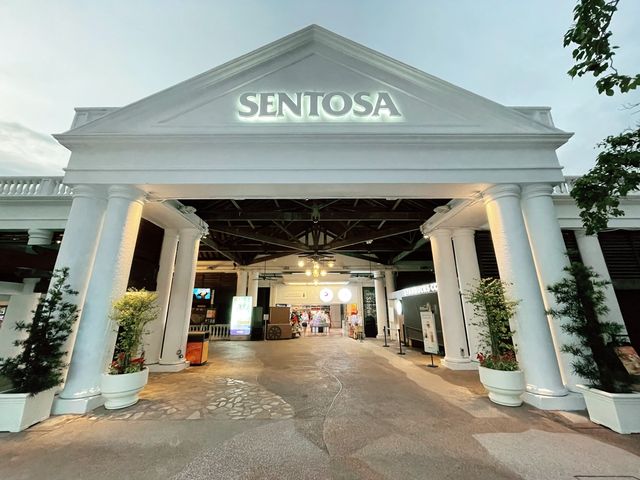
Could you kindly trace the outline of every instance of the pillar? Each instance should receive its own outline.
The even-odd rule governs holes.
[[[611,282],[611,278],[606,263],[597,235],[587,235],[584,229],[574,231],[582,262],[587,266],[591,267],[599,276],[601,280]],[[609,312],[603,316],[603,320],[620,324],[626,328],[622,314],[614,289],[612,285],[605,286],[605,299]]]
[[[105,372],[112,358],[117,334],[116,326],[110,318],[112,303],[123,295],[126,291],[131,266],[144,203],[144,193],[130,186],[113,185],[109,188],[107,205],[102,232],[99,239],[93,268],[81,316],[66,383],[54,405],[54,414],[85,413],[104,403],[100,394],[101,375]]]
[[[515,315],[511,322],[519,364],[525,375],[526,391],[523,398],[526,402],[543,409],[571,409],[573,402],[563,384],[539,286],[520,205],[520,187],[516,185],[497,185],[486,190],[483,195],[490,229],[501,279],[506,283],[506,292],[508,297],[519,302]]]
[[[569,265],[569,259],[551,195],[553,190],[550,184],[533,184],[523,186],[521,204],[525,224],[538,277],[539,285],[545,308],[549,310],[559,308],[553,295],[548,291],[548,287],[564,279],[569,274],[562,269]],[[549,315],[548,321],[563,382],[571,391],[576,391],[576,384],[585,384],[586,380],[573,373],[571,364],[577,360],[574,356],[568,353],[562,352],[562,346],[568,344],[576,344],[577,340],[562,330],[561,325],[567,320],[553,317]]]
[[[69,275],[67,281],[73,291],[79,292],[74,296],[70,296],[64,299],[78,305],[82,311],[101,233],[107,204],[105,193],[101,188],[85,185],[75,185],[73,189],[73,200],[56,260],[54,269],[69,268]],[[65,347],[67,354],[65,361],[68,365],[73,349],[80,323],[78,320],[73,326]],[[65,377],[68,370],[63,373]]]
[[[175,229],[165,229],[164,233],[159,262],[159,268],[157,276],[156,291],[158,298],[157,302],[158,310],[158,315],[156,319],[148,325],[148,332],[145,336],[144,340],[145,346],[145,363],[153,365],[159,362],[168,310],[170,293],[172,284],[178,241],[178,231]]]
[[[471,369],[475,367],[470,363],[464,321],[451,236],[451,231],[447,229],[438,229],[430,234],[431,245],[434,265],[434,271],[436,279],[445,353],[441,365],[455,370]]]
[[[473,305],[467,301],[467,293],[471,290],[475,288],[480,278],[480,274],[474,238],[475,234],[474,230],[470,228],[459,228],[454,230],[452,235],[459,287],[462,301],[462,306],[465,322],[468,344],[470,360],[477,365],[477,360],[476,356],[480,349],[479,345],[480,343],[479,327],[477,324],[480,320],[475,313]]]
[[[376,307],[377,337],[378,338],[384,338],[384,328],[388,325],[387,308],[385,289],[385,274],[381,271],[374,271],[374,284]]]
[[[173,280],[172,284],[161,356],[159,363],[163,371],[179,371],[186,368],[187,364],[184,358],[190,321],[194,285],[196,272],[199,244],[202,233],[199,229],[191,228],[179,229],[179,235]]]
[[[247,296],[247,271],[243,269],[239,269],[236,273],[237,273],[237,283],[236,296]]]
[[[28,245],[49,245],[52,243],[53,231],[54,230],[36,228],[28,229]]]
[[[5,314],[5,318],[0,326],[0,358],[11,358],[16,356],[22,352],[22,347],[16,346],[14,343],[19,340],[24,340],[29,334],[28,330],[17,331],[15,327],[18,322],[32,323],[33,314],[40,300],[41,294],[30,292],[25,292],[20,294],[12,294],[9,300]]]
[[[390,298],[391,295],[395,290],[394,272],[390,270],[385,272],[385,284],[387,304],[388,320],[388,324],[390,328],[390,337],[394,340],[397,336],[397,329],[400,328],[396,321],[395,310],[395,300]]]
[[[258,297],[259,279],[259,271],[250,271],[249,274],[248,291],[247,295],[252,296],[252,306],[255,307],[257,306]]]

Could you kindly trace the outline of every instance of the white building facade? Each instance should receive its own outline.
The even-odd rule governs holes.
[[[470,307],[462,294],[480,277],[473,236],[477,230],[490,230],[500,277],[509,284],[510,296],[520,300],[514,324],[519,361],[525,373],[527,388],[525,401],[542,409],[583,409],[568,356],[559,350],[567,338],[545,311],[554,304],[545,287],[559,280],[568,261],[561,229],[574,229],[583,260],[607,279],[607,269],[597,239],[584,235],[555,151],[572,136],[554,126],[548,107],[505,107],[447,83],[313,25],[212,70],[122,108],[78,108],[71,130],[55,136],[72,154],[63,179],[0,179],[0,230],[28,230],[30,242],[48,242],[48,230],[65,229],[55,267],[67,267],[83,313],[69,344],[71,355],[67,379],[54,404],[54,413],[85,413],[102,403],[98,383],[113,354],[115,336],[109,317],[111,302],[125,292],[141,218],[147,219],[165,230],[157,278],[161,313],[148,338],[148,359],[158,370],[179,371],[185,367],[184,355],[199,243],[208,225],[177,199],[362,198],[449,198],[453,199],[425,222],[421,231],[431,244],[446,353],[443,364],[452,369],[473,369],[476,340]],[[393,277],[377,264],[374,279],[380,326],[393,322]],[[613,228],[640,228],[640,203],[629,197],[623,206],[628,216],[612,221]],[[239,294],[257,295],[257,269],[236,269]],[[612,290],[609,299],[612,319],[623,320]]]

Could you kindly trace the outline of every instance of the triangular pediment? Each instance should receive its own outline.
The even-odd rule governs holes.
[[[518,110],[503,106],[419,71],[316,26],[311,26],[194,78],[122,108],[105,110],[103,116],[78,126],[62,135],[196,135],[278,133],[398,133],[462,135],[555,134],[564,133],[552,126],[551,122],[537,121]]]

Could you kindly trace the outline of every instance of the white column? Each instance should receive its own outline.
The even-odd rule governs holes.
[[[384,333],[383,329],[387,326],[387,307],[385,293],[385,277],[383,271],[374,271],[374,285],[376,305],[377,338],[384,338]]]
[[[557,309],[558,305],[553,295],[548,291],[548,287],[566,278],[569,274],[563,270],[569,263],[564,241],[551,195],[553,190],[550,184],[534,184],[522,186],[522,195],[521,206],[536,269],[543,300],[546,309]],[[573,355],[562,352],[562,346],[566,344],[576,344],[577,340],[563,331],[561,325],[567,319],[558,319],[548,316],[549,325],[563,382],[570,390],[575,391],[576,384],[585,384],[586,380],[573,373],[571,364],[577,360]]]
[[[178,241],[178,231],[175,229],[165,229],[159,262],[159,267],[157,278],[156,292],[158,297],[158,315],[156,319],[149,324],[147,333],[144,340],[145,348],[145,363],[152,365],[159,363],[169,303],[169,299],[173,277]]]
[[[39,278],[24,278],[23,281],[23,289],[22,293],[26,294],[33,293],[37,284],[39,283],[41,279]]]
[[[476,355],[479,351],[479,343],[480,341],[478,324],[479,320],[475,314],[473,305],[467,301],[467,292],[475,288],[480,278],[480,274],[474,238],[475,234],[475,230],[468,228],[459,228],[454,230],[452,234],[459,286],[462,300],[462,305],[465,321],[470,358],[473,363],[477,363]]]
[[[243,269],[239,269],[236,273],[237,273],[237,283],[236,296],[247,296],[247,271]]]
[[[528,403],[544,409],[561,409],[572,408],[571,402],[565,402],[568,392],[563,384],[539,286],[520,205],[520,187],[516,185],[498,185],[488,189],[483,195],[494,248],[501,279],[507,284],[506,292],[509,298],[519,301],[516,314],[511,323],[520,367],[524,371],[527,391],[522,398]]]
[[[91,276],[69,369],[67,381],[54,406],[54,413],[85,413],[102,404],[100,393],[101,376],[107,369],[112,357],[117,334],[116,327],[110,316],[112,309],[112,303],[125,293],[127,285],[141,218],[144,200],[144,193],[130,186],[113,185],[109,188],[107,205],[102,232],[98,244],[93,270]]]
[[[54,269],[69,268],[69,276],[67,281],[73,291],[79,292],[74,296],[69,296],[66,300],[79,306],[82,313],[90,277],[92,272],[97,248],[102,229],[107,203],[103,189],[86,185],[75,185],[73,189],[73,200],[56,260]],[[69,363],[69,359],[73,350],[80,322],[78,321],[72,326],[72,331],[66,343],[67,358],[65,363]]]
[[[575,230],[575,235],[580,255],[584,265],[591,267],[599,276],[601,280],[611,282],[611,278],[606,263],[599,241],[597,236],[586,235],[585,230]],[[626,328],[622,314],[614,289],[612,285],[608,285],[605,289],[605,299],[609,312],[603,316],[603,320],[617,323]]]
[[[37,228],[33,228],[28,230],[28,245],[50,245],[52,241],[53,230],[43,229]]]
[[[385,284],[387,303],[388,320],[389,324],[390,330],[389,334],[391,339],[395,339],[397,336],[397,329],[400,328],[396,322],[395,311],[395,300],[390,298],[391,294],[395,291],[395,284],[393,271],[389,270],[385,272]]]
[[[170,297],[162,350],[159,365],[166,366],[163,371],[179,371],[186,368],[187,364],[184,358],[190,321],[194,285],[196,272],[199,243],[202,233],[199,229],[191,228],[179,229],[179,240],[177,250],[174,274]]]
[[[249,274],[248,291],[247,295],[252,296],[252,306],[255,307],[257,306],[258,297],[259,277],[259,271],[250,271]]]
[[[430,234],[431,245],[438,293],[438,298],[442,327],[445,356],[440,364],[454,370],[471,369],[476,368],[470,363],[463,314],[451,237],[451,231],[447,229],[438,229]]]
[[[28,335],[28,331],[25,330],[19,331],[15,329],[17,322],[24,322],[28,324],[32,324],[33,315],[31,312],[35,311],[42,294],[30,293],[12,294],[9,300],[5,314],[4,320],[0,326],[0,358],[11,358],[21,353],[23,347],[18,347],[13,343],[19,340],[24,340]]]

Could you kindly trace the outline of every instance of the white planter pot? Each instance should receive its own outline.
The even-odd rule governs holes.
[[[618,433],[626,434],[633,433],[640,433],[640,393],[610,393],[578,384],[578,387],[583,394],[591,422],[605,426]]]
[[[32,396],[26,393],[6,393],[0,394],[0,431],[18,432],[46,419],[50,416],[53,400],[55,394],[56,388],[52,388]]]
[[[108,409],[118,409],[127,407],[133,405],[139,401],[138,394],[144,387],[148,380],[148,369],[145,367],[142,371],[133,373],[116,375],[106,374],[102,374],[101,389],[102,396],[105,398],[104,408]]]
[[[516,407],[522,404],[521,396],[525,391],[525,386],[524,375],[522,371],[505,371],[495,370],[479,366],[478,369],[481,383],[489,393],[489,397],[492,402],[500,405]]]

